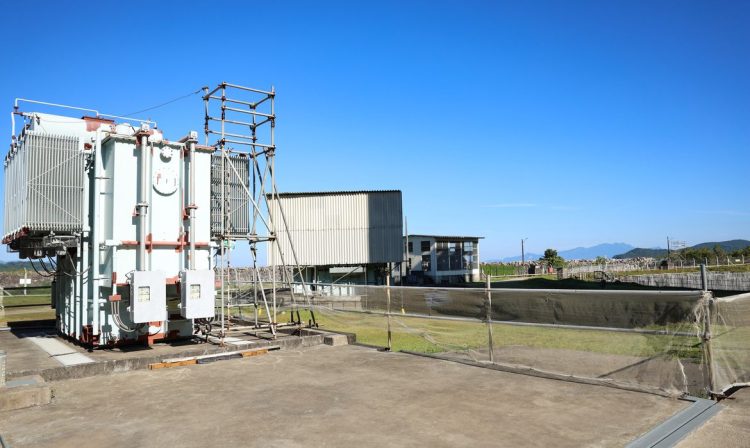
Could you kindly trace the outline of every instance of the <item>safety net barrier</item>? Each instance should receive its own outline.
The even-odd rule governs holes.
[[[715,299],[710,292],[698,291],[535,290],[513,289],[402,287],[316,284],[295,286],[298,298],[306,287],[309,301],[304,308],[311,309],[321,329],[355,334],[359,343],[475,364],[489,365],[502,370],[639,390],[673,396],[688,394],[705,397],[750,383],[750,294]]]
[[[731,296],[713,299],[712,305],[709,309],[710,321],[708,349],[706,355],[709,359],[712,367],[710,371],[712,383],[717,391],[725,394],[738,387],[750,386],[750,292]]]

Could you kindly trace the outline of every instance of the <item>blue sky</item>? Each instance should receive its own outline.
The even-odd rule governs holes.
[[[0,21],[1,54],[0,101],[9,113],[16,96],[91,107],[112,114],[131,113],[221,81],[277,89],[277,180],[281,191],[401,188],[411,233],[483,235],[482,258],[516,255],[525,236],[530,253],[617,241],[645,247],[664,245],[667,235],[691,243],[750,237],[750,197],[747,183],[750,149],[750,2],[723,1],[521,2],[234,2],[101,2],[80,4],[38,1],[7,5]],[[196,95],[148,113],[173,138],[202,128],[202,103]],[[10,117],[0,120],[1,135],[10,136]]]

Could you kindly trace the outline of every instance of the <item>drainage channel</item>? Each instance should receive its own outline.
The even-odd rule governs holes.
[[[675,446],[677,443],[690,433],[701,426],[720,411],[723,406],[714,401],[690,396],[687,396],[681,399],[694,402],[689,406],[680,411],[645,434],[628,444],[626,448],[666,448]]]

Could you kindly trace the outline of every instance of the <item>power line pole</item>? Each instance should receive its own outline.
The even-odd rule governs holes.
[[[670,240],[668,236],[667,239],[667,246],[668,254],[667,259],[669,260],[671,254],[670,245]]]

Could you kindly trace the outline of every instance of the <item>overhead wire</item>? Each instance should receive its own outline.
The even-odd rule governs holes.
[[[153,106],[134,112],[123,114],[125,116],[131,116],[163,107],[170,104],[189,97],[201,93],[202,89],[197,90],[189,93],[175,98],[160,104]]]

